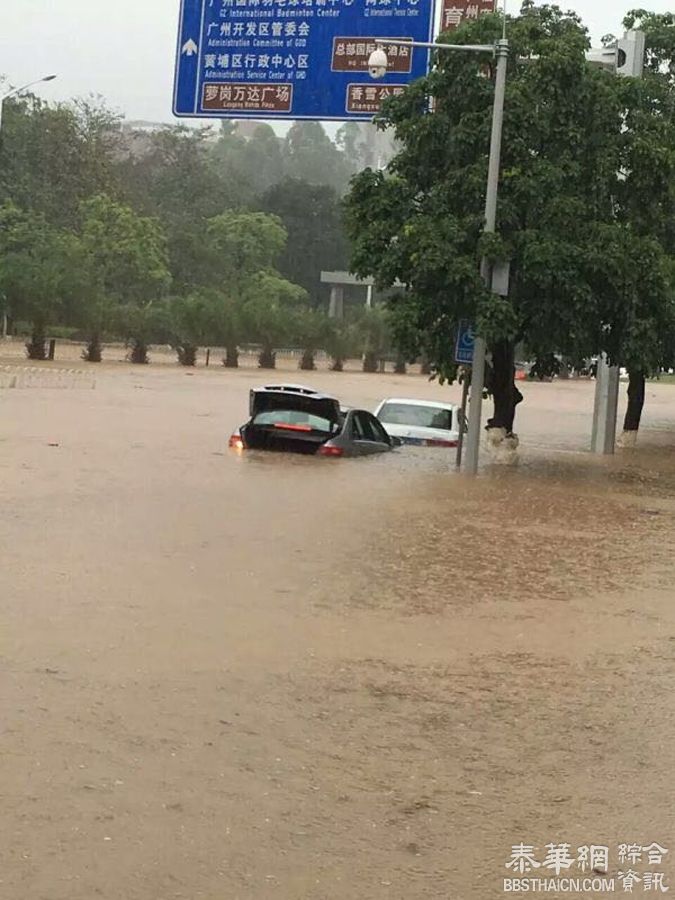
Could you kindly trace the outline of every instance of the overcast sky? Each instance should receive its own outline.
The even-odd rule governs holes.
[[[0,71],[14,87],[50,73],[58,73],[58,80],[40,86],[39,93],[48,100],[63,100],[92,93],[103,95],[111,105],[133,120],[172,121],[171,106],[173,72],[179,0],[4,0],[0,0]],[[618,0],[561,0],[560,5],[578,12],[590,29],[596,42],[605,32],[619,33],[624,10],[641,6],[660,12],[675,8],[675,0]],[[510,0],[509,8],[515,8],[519,0]]]

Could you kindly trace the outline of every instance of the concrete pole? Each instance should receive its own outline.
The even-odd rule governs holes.
[[[619,391],[620,371],[618,367],[610,367],[607,363],[607,358],[603,353],[598,362],[598,367],[592,429],[591,449],[594,454],[611,455],[615,453]],[[646,34],[641,31],[633,30],[625,33],[623,40],[619,41],[619,49],[624,55],[624,61],[619,63],[617,70],[618,77],[629,77],[642,78],[644,71]]]
[[[329,311],[329,318],[343,319],[344,315],[344,292],[342,286],[338,285],[332,285],[331,287]]]
[[[619,368],[609,366],[606,355],[602,354],[598,361],[594,407],[591,447],[593,453],[605,455],[611,455],[615,452],[619,385]]]
[[[507,39],[501,39],[496,46],[497,68],[493,112],[492,129],[485,212],[485,233],[494,233],[496,229],[496,219],[502,143],[504,108],[509,45]],[[479,456],[482,420],[482,403],[485,378],[486,343],[480,336],[476,336],[474,346],[474,355],[472,368],[468,431],[464,469],[467,474],[473,475],[477,473]],[[488,260],[484,259],[481,268],[482,275],[489,290],[492,290],[492,271]]]

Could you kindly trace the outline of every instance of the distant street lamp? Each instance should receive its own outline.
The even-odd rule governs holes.
[[[30,82],[20,87],[11,90],[0,97],[0,130],[2,126],[2,116],[4,101],[12,97],[20,94],[32,87],[38,84],[55,80],[58,76],[56,74],[52,74]]]

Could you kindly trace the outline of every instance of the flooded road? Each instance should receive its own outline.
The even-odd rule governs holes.
[[[0,782],[3,798],[0,898],[11,900],[197,900],[338,900],[500,897],[512,845],[558,843],[611,845],[610,874],[618,874],[617,844],[658,841],[675,858],[673,815],[675,644],[674,579],[675,387],[650,387],[643,449],[606,461],[578,454],[588,443],[594,386],[571,382],[525,386],[519,429],[524,450],[517,470],[487,465],[475,483],[455,475],[445,451],[404,450],[360,461],[231,454],[226,437],[246,416],[248,387],[271,380],[255,370],[232,372],[103,366],[94,391],[33,389],[0,392],[0,593],[3,732]],[[346,405],[373,407],[385,396],[459,397],[419,377],[276,373],[336,393]],[[666,859],[663,869],[675,885],[675,867]]]

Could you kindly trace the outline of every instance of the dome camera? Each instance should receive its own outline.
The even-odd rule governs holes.
[[[368,70],[371,77],[375,79],[379,79],[384,77],[387,74],[389,61],[387,54],[383,48],[378,46],[371,54],[368,60]]]

